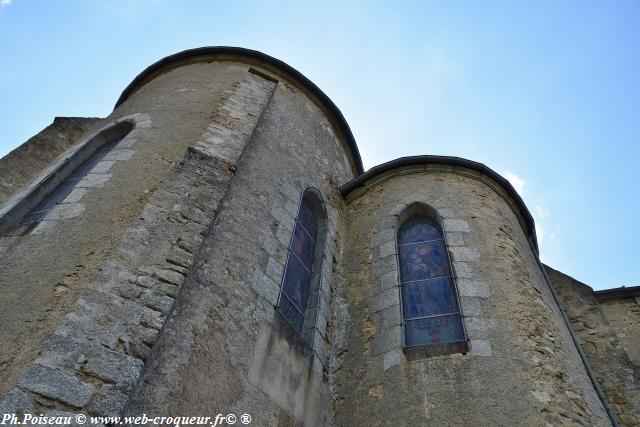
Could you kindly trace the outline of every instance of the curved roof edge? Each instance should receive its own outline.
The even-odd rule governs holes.
[[[434,164],[456,166],[460,166],[477,171],[489,177],[502,187],[516,204],[522,215],[526,224],[526,232],[531,240],[537,252],[538,246],[534,220],[532,216],[521,197],[507,179],[506,179],[490,168],[481,163],[458,157],[430,155],[422,155],[418,156],[402,157],[376,166],[372,168],[345,184],[340,188],[341,194],[346,197],[356,190],[366,185],[367,181],[374,177],[395,169],[407,166]]]
[[[133,81],[125,88],[115,105],[114,109],[121,105],[131,95],[151,79],[166,69],[170,69],[183,61],[185,66],[190,63],[211,61],[218,57],[226,59],[237,59],[243,63],[242,59],[265,64],[278,70],[299,84],[317,98],[335,118],[337,124],[344,135],[353,161],[356,168],[357,175],[361,175],[364,171],[360,154],[349,126],[340,110],[325,93],[301,73],[284,62],[258,51],[238,47],[212,46],[189,49],[166,57],[152,64],[135,77]]]

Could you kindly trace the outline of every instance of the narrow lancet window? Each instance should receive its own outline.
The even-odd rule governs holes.
[[[22,225],[27,225],[37,223],[43,220],[45,216],[66,198],[66,197],[90,171],[119,143],[122,138],[108,142],[101,146],[87,159],[83,162],[63,181],[23,218]]]
[[[318,219],[309,200],[305,196],[302,200],[296,220],[283,280],[278,306],[280,312],[293,328],[302,333],[306,311],[310,294],[317,248],[318,224]]]
[[[409,217],[402,222],[398,232],[398,247],[404,331],[404,343],[405,347],[464,341],[465,335],[462,323],[454,280],[452,274],[443,232],[439,223],[429,211],[428,206],[412,208],[413,214],[408,211]]]

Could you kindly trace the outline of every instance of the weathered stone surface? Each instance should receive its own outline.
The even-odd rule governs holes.
[[[458,219],[443,219],[444,226],[445,232],[470,232],[470,228],[468,223],[466,221]]]
[[[88,359],[82,369],[85,373],[102,379],[109,382],[133,385],[138,378],[143,365],[141,360],[121,353],[104,349]]]
[[[545,270],[565,309],[575,332],[594,372],[615,413],[624,425],[640,426],[640,365],[637,356],[640,346],[637,333],[640,332],[640,323],[632,321],[640,319],[640,312],[631,298],[616,299],[600,302],[595,298],[590,287],[546,265]]]
[[[273,305],[277,305],[280,289],[277,283],[261,272],[256,270],[252,284],[253,289],[256,293],[264,298],[268,301]]]
[[[111,384],[106,384],[99,389],[93,396],[87,407],[87,411],[92,414],[96,414],[102,416],[116,416],[121,413],[128,401],[128,396]]]
[[[13,414],[30,413],[32,410],[32,403],[24,392],[17,388],[13,388],[4,398],[4,400],[0,401],[0,414]]]
[[[457,282],[459,294],[462,297],[474,297],[487,298],[491,295],[491,291],[489,286],[485,283],[473,281],[465,279],[459,279]]]
[[[383,310],[393,306],[399,308],[400,304],[399,292],[397,288],[391,288],[386,290],[379,293],[372,297],[371,306],[371,310],[375,313]]]
[[[76,378],[63,372],[40,365],[34,364],[28,368],[21,380],[19,386],[30,391],[75,407],[80,408],[87,404],[95,388],[90,384],[83,383]]]

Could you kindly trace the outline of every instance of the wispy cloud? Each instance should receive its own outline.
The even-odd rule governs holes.
[[[549,216],[549,212],[545,209],[542,207],[538,205],[534,206],[535,216],[539,218],[540,219],[544,219],[548,217]]]
[[[510,182],[517,192],[521,195],[523,194],[525,185],[526,184],[524,180],[515,174],[511,172],[507,169],[504,173],[505,178]]]
[[[5,7],[5,6],[9,6],[12,2],[12,0],[0,0],[0,6]]]
[[[534,218],[536,226],[536,232],[539,244],[541,244],[546,241],[552,241],[554,240],[559,229],[560,228],[556,227],[550,231],[546,220],[550,215],[549,211],[540,205],[536,205],[533,210],[532,214]]]

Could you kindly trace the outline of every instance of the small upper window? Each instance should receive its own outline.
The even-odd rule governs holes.
[[[301,202],[295,224],[282,284],[278,305],[278,310],[293,328],[301,334],[310,325],[304,325],[310,298],[314,288],[313,284],[319,280],[318,273],[321,255],[318,243],[320,232],[318,213],[321,209],[308,191]]]
[[[454,280],[451,270],[448,253],[442,229],[432,208],[422,205],[416,205],[404,212],[397,238],[399,259],[405,347],[443,343],[466,341],[464,329],[462,323]]]
[[[20,235],[27,232],[40,222],[67,197],[84,177],[91,172],[98,163],[105,158],[114,147],[133,130],[134,125],[127,121],[123,121],[107,128],[97,134],[79,148],[68,158],[58,166],[56,170],[35,186],[28,195],[13,207],[4,217],[0,218],[0,229],[3,234],[7,232],[13,235]]]
[[[118,144],[122,138],[108,142],[100,147],[87,159],[83,162],[62,182],[51,192],[35,207],[23,218],[22,225],[27,225],[36,223],[42,221],[46,215],[65,199],[65,198],[90,171]]]

